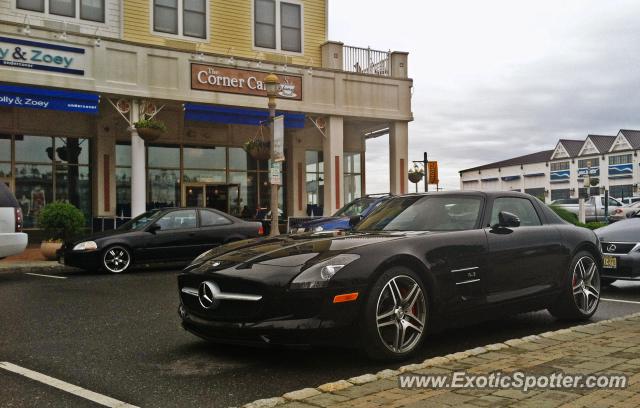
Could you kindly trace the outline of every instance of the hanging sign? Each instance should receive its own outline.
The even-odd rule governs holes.
[[[280,163],[271,163],[269,174],[270,184],[277,185],[281,185],[282,183],[281,174]]]
[[[285,160],[284,151],[284,115],[280,115],[275,117],[273,121],[274,145],[274,162],[281,162]]]

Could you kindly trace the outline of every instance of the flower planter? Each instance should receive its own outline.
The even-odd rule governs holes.
[[[137,128],[137,132],[140,137],[147,142],[151,142],[157,140],[163,135],[164,131],[160,130],[161,129],[145,128]]]
[[[41,252],[45,258],[46,259],[50,261],[58,259],[57,258],[57,251],[61,248],[62,244],[61,242],[42,242],[41,245]]]
[[[258,160],[268,160],[270,157],[270,153],[271,155],[270,149],[268,145],[265,145],[261,146],[253,146],[247,150],[247,152],[253,159]]]
[[[423,177],[423,175],[422,173],[414,172],[409,172],[408,175],[409,181],[413,183],[417,183],[421,181]]]

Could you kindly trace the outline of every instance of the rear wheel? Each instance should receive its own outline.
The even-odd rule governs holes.
[[[102,259],[102,268],[107,272],[116,274],[118,273],[122,273],[128,270],[131,265],[132,261],[130,250],[123,246],[115,245],[108,248],[103,252]]]
[[[582,251],[575,255],[568,271],[569,275],[562,292],[555,304],[548,309],[551,314],[560,319],[577,320],[585,320],[590,318],[595,312],[599,304],[601,287],[600,274],[598,264],[593,255],[586,251]]]
[[[381,360],[399,360],[409,357],[420,345],[425,337],[429,312],[429,305],[425,288],[419,276],[408,268],[400,267],[393,267],[380,276],[370,292],[365,308],[365,315],[362,340],[364,350],[370,358]]]

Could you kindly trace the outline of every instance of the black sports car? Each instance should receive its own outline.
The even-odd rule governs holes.
[[[112,273],[122,273],[129,269],[134,263],[189,262],[202,253],[214,247],[227,243],[260,236],[264,232],[260,222],[246,222],[219,211],[207,208],[165,208],[145,212],[112,231],[94,234],[78,241],[67,243],[59,250],[59,262],[72,266],[90,270],[99,269]]]
[[[381,359],[405,358],[417,349],[429,330],[461,319],[546,309],[559,318],[586,319],[593,315],[599,303],[601,255],[597,238],[592,231],[566,223],[544,204],[529,195],[510,192],[459,192],[404,195],[389,199],[361,222],[353,232],[325,232],[237,242],[210,251],[197,258],[178,278],[181,302],[179,311],[184,329],[208,340],[223,342],[252,342],[292,344],[347,343],[361,347],[371,357]]]

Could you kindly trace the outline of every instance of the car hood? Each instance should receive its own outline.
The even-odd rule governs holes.
[[[594,231],[600,240],[606,242],[640,242],[640,218],[628,218],[598,229]]]
[[[207,252],[197,259],[187,269],[204,266],[209,271],[225,269],[233,267],[237,269],[248,269],[255,265],[301,269],[343,253],[356,253],[361,248],[404,238],[412,233],[347,233],[339,231],[324,232],[295,235],[285,235],[273,238],[247,240],[234,243],[217,248]]]
[[[75,245],[82,242],[89,241],[94,241],[98,242],[102,239],[112,237],[117,235],[120,236],[124,236],[138,234],[142,231],[134,231],[126,230],[128,231],[116,230],[109,230],[111,231],[98,232],[87,235],[73,241],[68,244],[67,246]]]

